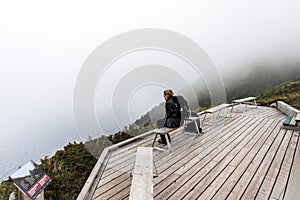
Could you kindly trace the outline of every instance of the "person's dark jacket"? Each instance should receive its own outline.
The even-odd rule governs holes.
[[[169,97],[166,101],[165,106],[166,116],[165,120],[166,119],[164,126],[165,127],[172,128],[176,128],[180,127],[181,117],[181,111],[180,105],[176,96],[169,96]]]

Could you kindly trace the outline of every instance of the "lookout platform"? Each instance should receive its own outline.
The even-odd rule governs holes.
[[[218,199],[297,199],[300,195],[300,152],[299,131],[287,130],[282,127],[285,115],[275,108],[258,106],[256,108],[249,106],[245,112],[241,113],[232,112],[231,117],[218,119],[218,123],[204,124],[202,128],[205,133],[198,136],[183,133],[183,129],[179,128],[171,134],[172,152],[153,151],[154,162],[159,176],[153,178],[153,185],[154,199]],[[126,144],[126,142],[104,151],[81,193],[78,199],[91,199],[95,200],[112,199],[128,199],[129,197],[132,179],[131,174],[135,158],[136,151],[138,146],[150,147],[155,135],[147,132],[142,139]],[[210,116],[205,120],[214,120],[214,116]]]

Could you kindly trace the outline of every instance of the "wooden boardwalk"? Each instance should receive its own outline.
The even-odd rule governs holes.
[[[154,199],[218,199],[295,199],[300,198],[300,154],[299,131],[288,130],[281,128],[285,115],[276,109],[258,106],[257,109],[248,107],[244,113],[232,113],[232,117],[223,119],[213,125],[204,125],[203,129],[205,133],[197,136],[182,133],[182,128],[171,134],[172,146],[172,153],[153,151],[154,160],[159,176],[153,179],[154,183]],[[127,145],[110,152],[103,168],[99,173],[99,181],[95,182],[95,189],[92,193],[92,200],[115,199],[128,199],[132,180],[130,174],[132,170],[136,151],[138,146],[151,146],[154,134],[141,140]]]

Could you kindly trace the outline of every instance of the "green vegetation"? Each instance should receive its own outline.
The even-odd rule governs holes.
[[[64,150],[57,151],[55,155],[50,158],[46,158],[42,160],[40,166],[52,179],[52,181],[49,185],[45,191],[45,199],[54,200],[59,199],[63,199],[68,200],[76,199],[87,179],[97,161],[92,155],[88,152],[83,143],[76,143],[72,144],[70,143],[64,147]]]
[[[76,143],[72,144],[70,143],[64,147],[64,150],[58,150],[54,156],[50,158],[46,158],[41,161],[40,167],[51,177],[52,181],[47,187],[45,191],[45,199],[50,200],[69,200],[76,199],[81,189],[85,183],[95,164],[97,160],[88,152],[83,143]],[[0,199],[8,199],[11,192],[16,191],[15,186],[8,180],[1,183],[0,188]]]
[[[133,137],[133,136],[125,132],[119,132],[113,135],[109,135],[108,138],[113,144],[115,144],[123,141]]]
[[[14,186],[12,182],[7,180],[8,181],[3,181],[0,186],[0,199],[3,200],[9,199],[9,195],[13,192],[17,192],[17,190],[15,186]]]
[[[294,80],[296,81],[292,81],[286,82],[275,87],[262,93],[258,96],[258,103],[261,105],[269,105],[279,100],[281,100],[296,108],[300,110],[300,80]]]

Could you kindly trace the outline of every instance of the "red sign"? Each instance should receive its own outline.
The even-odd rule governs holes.
[[[51,181],[51,178],[40,169],[37,164],[36,164],[32,161],[30,161],[13,174],[10,178],[13,182],[19,189],[21,191],[28,195],[31,199],[35,199],[45,188]]]
[[[27,189],[27,193],[31,196],[29,197],[33,197],[38,191],[42,189],[43,185],[45,185],[45,183],[47,183],[50,179],[50,177],[46,174],[45,174],[32,186],[31,187],[28,191]]]

